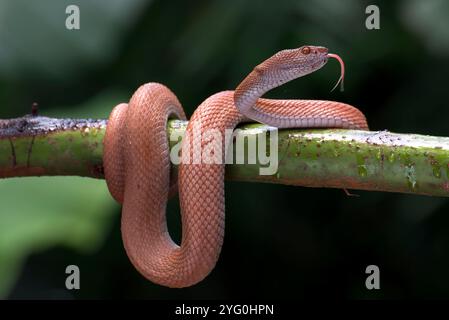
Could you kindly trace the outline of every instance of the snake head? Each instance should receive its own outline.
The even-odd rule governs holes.
[[[292,49],[283,50],[274,55],[271,59],[275,60],[279,67],[281,69],[300,76],[306,75],[319,69],[327,62],[328,56],[328,49],[324,47],[316,46],[312,46],[306,45],[298,48]]]
[[[298,60],[299,58],[301,65],[302,63],[307,70],[311,72],[315,71],[322,67],[327,61],[328,57],[328,49],[324,47],[318,46],[310,46],[306,45],[296,49],[296,55]]]
[[[328,57],[328,49],[324,47],[306,45],[293,49],[288,49],[280,51],[265,61],[257,67],[267,77],[272,79],[273,83],[279,85],[311,73],[319,69],[326,64]]]

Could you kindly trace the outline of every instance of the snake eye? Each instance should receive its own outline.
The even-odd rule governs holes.
[[[301,53],[305,55],[309,54],[311,50],[310,47],[306,46],[301,49]]]

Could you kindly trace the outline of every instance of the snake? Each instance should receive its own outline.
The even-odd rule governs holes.
[[[344,79],[344,63],[338,55],[330,53],[326,47],[306,45],[292,49],[286,49],[278,52],[255,67],[235,90],[223,91],[212,95],[202,102],[194,112],[188,123],[181,145],[181,161],[179,165],[177,181],[171,181],[170,171],[171,161],[166,122],[170,119],[186,120],[186,116],[175,94],[163,84],[151,82],[140,86],[132,96],[129,102],[117,105],[110,114],[104,139],[104,173],[108,189],[114,199],[122,204],[121,231],[124,247],[131,262],[144,277],[157,284],[173,288],[189,287],[203,280],[213,269],[218,261],[224,238],[225,218],[225,202],[224,185],[225,163],[196,163],[183,159],[192,159],[195,150],[202,150],[213,142],[208,138],[195,139],[195,128],[200,128],[200,133],[212,130],[223,134],[227,130],[233,130],[239,123],[255,121],[277,128],[341,128],[369,130],[365,116],[360,110],[348,104],[334,101],[293,99],[289,100],[260,98],[268,91],[288,82],[316,71],[325,65],[330,57],[337,59],[342,67],[339,82]],[[175,193],[179,191],[182,231],[180,243],[176,243],[169,234],[166,217],[166,207],[170,195]],[[214,141],[223,145],[221,157],[225,156],[227,145],[223,138]]]

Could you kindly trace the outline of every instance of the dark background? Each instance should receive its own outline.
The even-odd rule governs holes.
[[[234,88],[253,67],[279,50],[308,44],[325,46],[346,60],[345,92],[329,92],[338,77],[339,67],[334,60],[318,72],[270,92],[268,97],[326,99],[338,100],[357,106],[366,114],[371,129],[448,136],[449,3],[443,0],[413,1],[243,1],[238,0],[208,1],[24,1],[3,0],[0,5],[0,118],[17,117],[29,112],[32,101],[37,101],[43,115],[62,117],[106,117],[115,104],[127,100],[139,85],[151,81],[163,83],[175,92],[189,116],[200,102],[215,92]],[[205,299],[224,298],[449,298],[449,203],[447,199],[375,192],[355,191],[360,197],[349,197],[339,189],[317,189],[264,184],[226,183],[226,235],[221,256],[215,269],[203,282],[191,288],[176,290],[155,285],[144,279],[132,266],[123,250],[119,225],[120,209],[108,194],[104,182],[83,178],[23,178],[0,181],[0,294],[5,298],[146,298],[150,299],[199,298]],[[81,9],[81,30],[70,31],[65,28],[65,6],[76,3]],[[65,290],[65,266],[77,264],[81,271],[81,291]],[[381,290],[367,290],[365,268],[371,264],[379,266],[381,274]],[[367,30],[365,8],[370,3],[380,7],[380,30]],[[179,237],[176,200],[170,203],[168,212],[173,233]]]

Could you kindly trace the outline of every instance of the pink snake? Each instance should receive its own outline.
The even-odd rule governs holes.
[[[218,260],[223,242],[225,221],[224,164],[180,163],[178,182],[182,222],[182,240],[179,246],[171,239],[168,231],[165,214],[169,193],[175,190],[176,182],[170,182],[170,165],[169,148],[166,127],[168,118],[186,119],[185,114],[176,96],[166,87],[157,83],[149,83],[141,86],[133,95],[129,103],[116,106],[110,116],[104,140],[104,167],[107,184],[111,194],[119,202],[123,204],[121,226],[125,249],[134,266],[147,278],[155,283],[170,287],[184,287],[196,284],[209,274]],[[336,54],[329,54],[327,48],[314,46],[304,46],[300,48],[280,51],[257,66],[240,84],[235,91],[225,91],[212,95],[197,108],[190,120],[182,144],[182,159],[189,155],[191,160],[196,146],[201,149],[209,142],[204,139],[193,139],[194,125],[200,125],[202,132],[212,129],[219,130],[223,136],[226,129],[233,129],[241,122],[254,120],[277,128],[308,128],[315,127],[348,128],[369,130],[364,114],[354,107],[340,102],[312,100],[276,100],[260,98],[265,92],[282,84],[320,69],[331,56],[341,61],[342,73],[339,81],[343,79],[344,69],[341,59]],[[193,142],[189,148],[184,148],[186,139]]]

